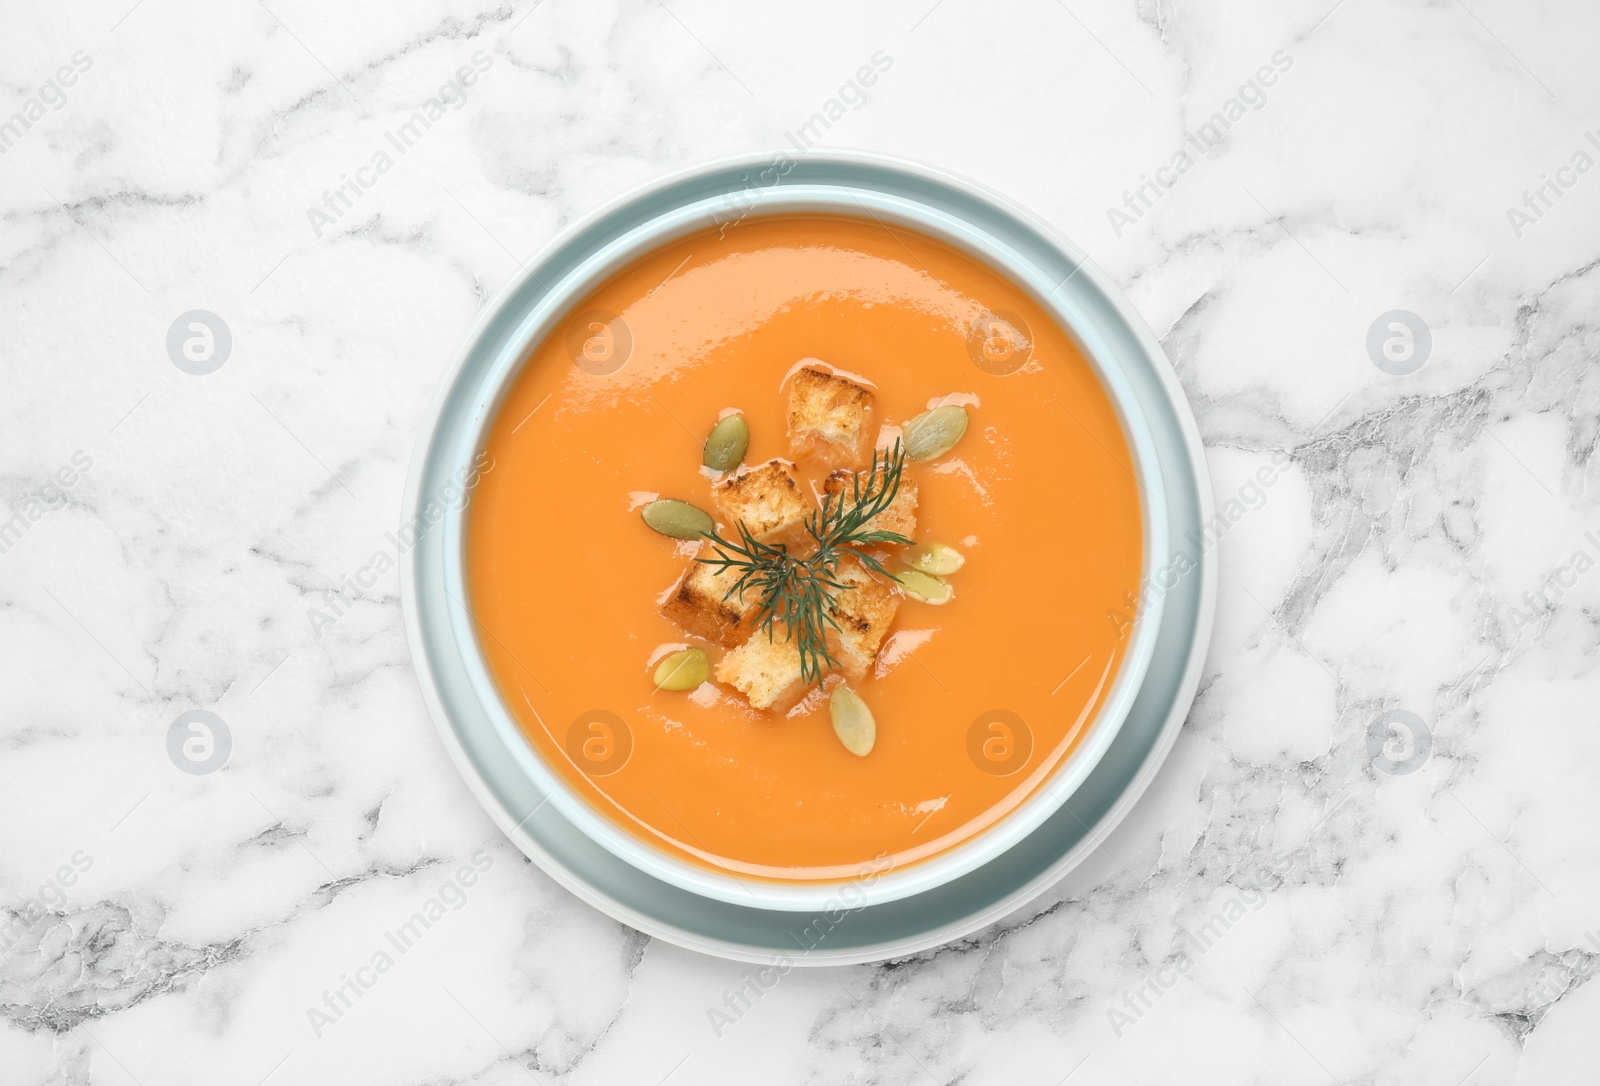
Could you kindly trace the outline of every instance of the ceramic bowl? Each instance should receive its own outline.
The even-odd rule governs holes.
[[[1145,586],[1171,569],[1181,544],[1170,528],[1168,488],[1146,401],[1136,389],[1126,341],[1132,311],[1077,251],[998,198],[921,167],[870,156],[829,153],[788,160],[780,156],[719,163],[677,175],[625,196],[570,229],[534,260],[488,309],[447,376],[421,435],[406,496],[405,523],[420,523],[418,540],[406,565],[404,594],[414,658],[440,728],[480,776],[484,758],[506,759],[494,771],[519,778],[541,798],[519,825],[547,804],[583,837],[644,876],[692,895],[743,908],[789,913],[830,908],[844,896],[866,908],[914,897],[969,876],[1036,832],[1088,780],[1116,739],[1150,667],[1168,594],[1145,591],[1121,668],[1105,701],[1075,749],[1008,815],[958,846],[914,864],[844,881],[776,881],[742,877],[685,862],[626,831],[574,792],[522,735],[488,670],[467,605],[463,505],[440,499],[480,452],[500,402],[532,352],[595,287],[641,256],[686,234],[759,216],[822,213],[876,221],[939,239],[989,264],[1026,291],[1073,336],[1106,390],[1123,425],[1142,499]],[[1154,341],[1140,325],[1143,351]]]

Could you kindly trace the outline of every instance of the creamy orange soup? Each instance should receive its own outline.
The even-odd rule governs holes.
[[[666,853],[748,877],[825,880],[922,860],[967,840],[1026,800],[1072,751],[1105,699],[1124,656],[1142,562],[1141,515],[1129,448],[1106,392],[1072,341],[1024,292],[983,263],[929,238],[869,221],[791,216],[751,221],[685,238],[635,262],[576,307],[576,317],[532,352],[487,432],[485,470],[470,502],[466,547],[470,601],[484,654],[509,709],[540,756],[598,811]],[[783,379],[805,357],[874,384],[877,423],[901,424],[939,403],[965,403],[971,424],[958,446],[937,460],[905,468],[920,490],[916,540],[945,542],[965,555],[950,602],[938,607],[906,598],[870,674],[851,685],[870,707],[878,728],[872,753],[858,758],[833,735],[826,698],[814,694],[786,714],[756,711],[735,691],[714,681],[690,692],[657,690],[651,674],[665,651],[699,644],[716,660],[727,650],[685,635],[658,607],[698,549],[648,529],[638,507],[658,495],[713,509],[701,448],[709,430],[731,408],[743,413],[751,430],[746,465],[789,455]],[[801,479],[819,488],[826,469],[801,462]]]

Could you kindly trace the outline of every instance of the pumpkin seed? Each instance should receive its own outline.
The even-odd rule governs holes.
[[[942,456],[957,444],[967,429],[968,419],[964,405],[948,404],[919,415],[904,426],[903,438],[906,454],[911,461],[926,461]]]
[[[713,518],[706,512],[693,505],[677,499],[660,499],[646,504],[641,511],[642,518],[648,526],[657,532],[674,538],[692,540],[710,534],[714,528]]]
[[[749,428],[743,416],[737,413],[722,419],[712,429],[705,443],[703,453],[703,465],[719,472],[731,471],[739,465],[749,447]]]
[[[965,559],[961,553],[943,543],[926,543],[913,548],[905,554],[905,563],[910,568],[930,575],[944,576],[954,573],[964,565]]]
[[[696,648],[687,648],[668,655],[658,664],[653,677],[654,685],[659,689],[673,691],[683,691],[695,689],[708,680],[710,673],[710,662],[706,651]]]
[[[845,684],[841,683],[835,687],[830,697],[830,716],[834,732],[844,747],[852,754],[863,757],[870,753],[875,743],[876,730],[874,717],[864,701]]]
[[[922,602],[934,605],[941,605],[948,602],[954,596],[954,590],[949,584],[939,578],[914,569],[909,569],[895,574],[895,578],[907,595]]]

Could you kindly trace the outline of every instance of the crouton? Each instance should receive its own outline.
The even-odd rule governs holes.
[[[753,593],[742,593],[732,597],[727,596],[741,575],[737,569],[724,569],[695,560],[670,591],[661,608],[662,613],[688,633],[726,647],[733,647],[748,634],[748,621],[760,603]],[[709,547],[700,554],[702,558],[715,556]]]
[[[887,509],[870,519],[865,526],[866,531],[884,531],[897,533],[908,539],[914,538],[916,526],[916,511],[918,503],[918,489],[914,480],[902,474],[895,497]],[[867,473],[859,473],[844,469],[835,469],[824,481],[824,494],[835,497],[835,505],[839,499],[849,500],[853,493],[853,480],[859,475],[861,488],[866,488]]]
[[[789,388],[788,431],[791,453],[797,458],[814,457],[829,465],[859,466],[863,461],[869,444],[868,421],[874,396],[868,388],[819,368],[805,366],[794,375]]]
[[[840,668],[851,678],[860,679],[872,664],[888,633],[903,595],[891,581],[866,569],[859,561],[847,558],[841,562],[834,575],[836,580],[850,587],[834,591],[830,610],[840,629],[828,631],[830,653],[839,661]]]
[[[774,459],[722,480],[713,486],[713,501],[726,522],[743,522],[756,539],[766,541],[795,533],[813,507],[804,495],[792,466],[786,461]],[[736,532],[728,536],[736,539]]]
[[[715,667],[714,675],[719,682],[733,686],[758,710],[782,711],[797,701],[804,691],[799,651],[780,622],[770,627],[770,639],[767,630],[757,630],[747,641],[725,654]]]

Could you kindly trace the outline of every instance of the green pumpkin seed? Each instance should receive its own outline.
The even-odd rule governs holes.
[[[648,526],[657,532],[674,538],[689,540],[698,539],[711,533],[714,528],[713,518],[706,512],[693,505],[677,499],[661,499],[646,504],[641,511],[642,518]]]
[[[743,416],[737,413],[722,419],[713,427],[705,443],[703,453],[703,465],[719,472],[728,472],[737,467],[745,455],[749,442],[749,428]]]
[[[909,569],[895,574],[895,578],[907,595],[922,602],[934,605],[941,605],[948,602],[954,596],[954,590],[949,584],[939,578],[914,569]]]
[[[911,461],[926,461],[942,456],[957,444],[967,429],[968,417],[964,406],[957,404],[947,404],[919,415],[904,426],[903,438],[906,454]]]
[[[830,716],[834,732],[844,747],[852,754],[864,757],[870,753],[875,743],[876,730],[874,717],[864,701],[844,683],[835,687],[830,697]]]
[[[670,654],[659,663],[654,673],[653,682],[658,689],[673,691],[684,691],[696,689],[710,678],[710,662],[706,651],[696,648],[688,648]]]
[[[964,565],[965,560],[962,554],[949,546],[939,543],[926,543],[913,548],[906,553],[904,559],[906,565],[912,569],[928,574],[942,577],[954,573]]]

